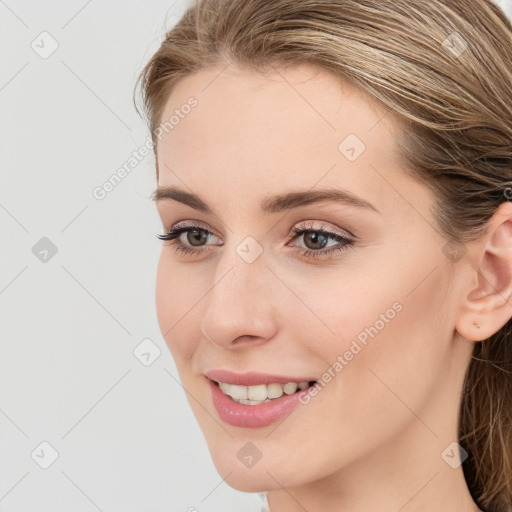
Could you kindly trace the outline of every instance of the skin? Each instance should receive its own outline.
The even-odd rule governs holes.
[[[181,242],[204,252],[194,256],[177,254],[171,242],[163,242],[157,273],[156,298],[158,320],[218,472],[232,487],[249,492],[267,491],[271,511],[415,511],[438,510],[458,512],[479,510],[468,492],[461,466],[454,469],[440,455],[457,437],[457,423],[464,376],[474,344],[496,332],[512,315],[508,299],[511,294],[511,203],[504,203],[492,218],[484,238],[466,246],[466,255],[454,263],[442,250],[446,242],[437,232],[431,209],[435,198],[425,186],[404,172],[397,151],[398,122],[356,89],[325,72],[306,65],[271,69],[264,75],[231,65],[200,71],[179,81],[168,99],[162,118],[166,119],[193,95],[199,105],[158,143],[159,186],[175,185],[198,194],[216,213],[211,216],[173,200],[158,200],[157,206],[164,230],[183,223],[199,222],[211,233],[202,246],[183,233]],[[204,371],[215,368],[321,378],[364,328],[374,324],[396,301],[403,307],[307,405],[300,405],[280,424],[257,429],[234,427],[222,422],[213,406]],[[310,205],[277,214],[263,213],[259,204],[267,195],[320,188],[341,188],[370,202],[378,211],[335,202]],[[302,256],[303,249],[319,247],[304,234],[295,239],[291,229],[306,223],[355,238],[355,244],[321,258]],[[348,134],[356,134],[367,149],[352,163],[337,148]],[[259,242],[263,253],[250,265],[237,254],[236,247],[249,235]],[[251,468],[244,467],[236,453],[250,440],[261,453],[261,459]],[[324,242],[329,248],[341,245],[330,237]]]

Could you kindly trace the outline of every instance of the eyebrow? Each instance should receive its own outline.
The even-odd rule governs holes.
[[[262,201],[261,206],[263,212],[273,214],[307,205],[323,202],[338,202],[346,205],[369,209],[378,213],[378,210],[369,202],[344,190],[338,189],[316,189],[318,190],[300,191],[295,191],[278,195],[268,196]],[[153,192],[151,197],[153,201],[170,200],[177,201],[197,210],[207,214],[214,214],[213,210],[197,195],[174,186],[166,186],[164,187],[159,187]]]

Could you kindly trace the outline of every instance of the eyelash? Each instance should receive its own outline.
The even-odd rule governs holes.
[[[335,246],[329,249],[324,249],[316,250],[299,248],[298,250],[302,250],[302,256],[313,258],[325,256],[338,251],[342,251],[346,250],[354,245],[354,240],[334,232],[328,231],[322,228],[315,228],[312,224],[306,225],[304,224],[292,229],[294,236],[291,240],[294,240],[305,234],[315,233],[334,240],[344,245],[339,246]],[[209,234],[213,234],[208,230],[201,226],[196,224],[191,224],[171,229],[163,234],[156,235],[161,241],[172,241],[173,249],[177,252],[183,254],[198,254],[205,249],[195,249],[188,246],[179,241],[180,234],[196,230]]]

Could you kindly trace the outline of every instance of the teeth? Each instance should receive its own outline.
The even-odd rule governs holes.
[[[231,385],[226,383],[220,382],[218,383],[220,388],[223,392],[223,393],[228,394],[230,393]]]
[[[239,400],[233,399],[239,403],[241,403],[247,405],[258,405],[265,402],[270,402],[270,400],[268,399],[262,401],[256,400]]]
[[[268,402],[272,399],[281,397],[283,394],[290,395],[294,393],[298,390],[306,389],[309,385],[309,381],[305,381],[298,383],[292,382],[282,385],[278,383],[274,383],[266,385],[264,384],[252,386],[243,386],[219,382],[219,386],[222,392],[240,403],[247,405],[258,405],[264,402]]]
[[[240,400],[241,399],[248,399],[248,386],[232,385],[230,387],[230,391],[229,393],[232,398]]]
[[[270,384],[267,386],[267,390],[268,398],[272,399],[273,398],[279,398],[283,393],[283,389],[282,385],[278,384]]]
[[[250,386],[246,387],[247,391],[247,398],[251,400],[262,401],[266,399],[267,399],[268,395],[267,394],[267,385],[259,385],[255,386]]]
[[[295,393],[297,389],[297,384],[292,382],[285,384],[283,387],[284,392],[289,395]]]

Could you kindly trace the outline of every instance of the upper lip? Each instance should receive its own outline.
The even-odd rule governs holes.
[[[204,372],[204,375],[211,380],[218,382],[240,385],[250,386],[275,383],[284,384],[291,382],[299,383],[305,381],[315,381],[318,379],[307,377],[300,377],[277,375],[266,374],[255,372],[249,372],[241,374],[232,372],[228,370],[218,369],[213,369]]]

